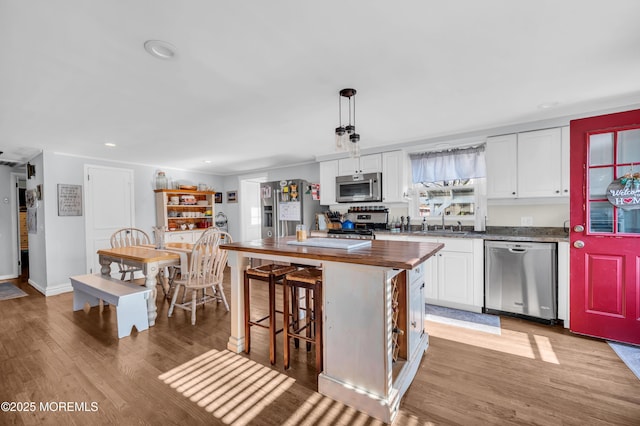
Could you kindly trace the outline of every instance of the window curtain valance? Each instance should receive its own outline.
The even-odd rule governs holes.
[[[485,150],[485,144],[477,147],[453,149],[444,151],[427,152],[410,155],[412,170],[413,183],[426,183],[462,179],[481,178],[486,176],[486,168],[484,152]]]

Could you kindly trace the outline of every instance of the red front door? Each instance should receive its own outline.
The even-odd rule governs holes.
[[[606,115],[571,121],[570,134],[571,171],[570,220],[571,224],[570,287],[570,329],[574,332],[629,343],[640,344],[640,110]],[[638,185],[633,177],[636,172],[638,177]]]

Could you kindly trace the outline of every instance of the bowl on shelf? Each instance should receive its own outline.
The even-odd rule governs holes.
[[[192,195],[184,195],[182,196],[181,197],[181,205],[195,205],[197,201],[195,197]]]

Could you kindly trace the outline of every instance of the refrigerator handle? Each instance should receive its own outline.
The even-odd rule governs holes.
[[[287,227],[284,220],[281,220],[279,212],[280,208],[281,196],[282,191],[279,188],[274,191],[275,195],[274,204],[275,208],[274,215],[274,222],[276,225],[276,231],[274,234],[279,238],[283,238],[287,236]]]

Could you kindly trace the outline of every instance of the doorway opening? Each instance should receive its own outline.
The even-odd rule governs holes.
[[[11,214],[10,219],[11,235],[11,269],[6,277],[19,278],[24,281],[28,280],[29,276],[29,251],[28,228],[27,197],[26,184],[27,180],[26,173],[26,169],[23,173],[24,168],[16,167],[10,174],[10,186],[11,188],[10,197],[4,201],[9,203]]]
[[[266,175],[245,177],[240,179],[240,217],[241,219],[239,236],[241,241],[247,241],[261,238],[261,223],[260,184],[267,181]]]
[[[18,224],[19,245],[20,259],[20,275],[24,278],[28,278],[29,258],[28,235],[27,220],[26,189],[26,176],[17,176],[17,188],[18,210],[19,219]]]

